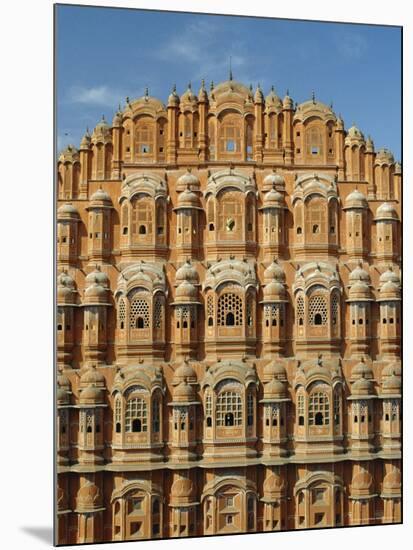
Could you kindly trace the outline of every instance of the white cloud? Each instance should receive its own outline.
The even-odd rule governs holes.
[[[344,57],[350,59],[358,59],[362,57],[365,52],[367,48],[367,44],[366,40],[362,35],[353,32],[349,33],[341,33],[336,36],[336,46],[339,53]]]
[[[67,101],[71,103],[99,106],[109,106],[113,108],[124,96],[123,94],[105,85],[91,87],[77,86],[72,87],[68,92]]]

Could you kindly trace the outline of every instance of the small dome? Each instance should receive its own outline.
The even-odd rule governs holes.
[[[102,119],[99,121],[95,127],[95,132],[103,133],[107,132],[110,128],[110,127],[105,118],[104,115],[102,115]]]
[[[104,388],[106,384],[105,378],[101,372],[99,372],[97,368],[93,367],[89,367],[82,375],[80,379],[80,384],[83,388],[83,386],[94,385],[97,387]]]
[[[190,283],[194,284],[199,284],[199,277],[197,271],[188,259],[184,264],[177,269],[175,277],[176,283],[178,284],[184,281],[192,282]]]
[[[391,393],[400,394],[402,386],[401,379],[398,375],[397,377],[394,373],[389,376],[385,378],[382,384],[382,389],[384,393]]]
[[[264,494],[268,496],[281,493],[285,487],[285,482],[278,474],[272,473],[264,482],[263,486]]]
[[[281,100],[275,92],[274,86],[272,86],[271,89],[270,93],[266,96],[265,101],[267,107],[271,107],[274,106],[278,109],[278,108],[282,109],[282,102]]]
[[[57,280],[57,303],[74,303],[76,299],[76,287],[75,282],[71,276],[65,272],[63,272],[58,275]]]
[[[354,379],[364,378],[369,380],[373,379],[373,373],[369,365],[367,364],[363,361],[361,361],[354,366],[351,372],[351,378]]]
[[[355,189],[346,197],[345,202],[345,208],[367,208],[368,206],[367,200],[364,194],[359,191],[360,190]]]
[[[97,190],[91,195],[90,200],[92,204],[92,206],[95,206],[93,203],[97,203],[96,206],[97,206],[104,205],[112,205],[112,202],[109,194],[101,188]]]
[[[267,301],[285,301],[286,296],[285,287],[282,283],[279,282],[275,279],[274,279],[264,287],[264,299]]]
[[[349,278],[350,285],[356,282],[361,281],[369,285],[371,282],[370,277],[367,271],[363,269],[361,264],[360,264],[350,273]]]
[[[376,220],[387,219],[398,220],[399,218],[398,214],[395,208],[392,204],[385,202],[379,206],[376,212],[376,216],[375,218]]]
[[[370,136],[369,135],[366,141],[366,152],[373,153],[374,151],[374,143]]]
[[[79,153],[75,146],[71,144],[69,144],[66,148],[61,151],[59,157],[59,162],[66,163],[64,162],[69,162],[73,163],[79,160]]]
[[[90,147],[91,141],[91,138],[88,129],[82,138],[80,145],[80,149],[82,150],[91,148]]]
[[[285,186],[285,182],[284,177],[274,171],[264,177],[263,182],[263,192],[269,191],[275,187],[277,189],[284,189]]]
[[[78,220],[79,219],[79,215],[78,211],[73,205],[69,203],[65,203],[58,208],[57,213],[57,219],[58,221],[62,219],[74,219]]]
[[[383,490],[387,492],[396,491],[400,491],[401,487],[401,474],[399,469],[395,468],[391,471],[391,472],[387,473],[383,481]]]
[[[102,503],[102,499],[100,491],[94,483],[88,481],[78,491],[76,500],[78,509],[93,509],[99,507]]]
[[[173,378],[173,384],[176,385],[184,381],[188,382],[189,384],[193,384],[197,383],[197,378],[196,374],[194,370],[187,362],[184,362],[175,370]]]
[[[375,160],[376,164],[387,164],[389,165],[394,164],[394,159],[393,155],[390,150],[389,150],[385,148],[380,148],[376,154],[376,158]]]
[[[173,392],[173,397],[174,401],[181,402],[190,402],[194,400],[194,390],[193,385],[188,384],[186,381],[183,381],[174,387]]]
[[[378,301],[393,300],[400,300],[401,294],[400,284],[397,284],[392,281],[388,281],[380,286],[379,291],[379,297]]]
[[[371,293],[369,285],[365,281],[360,280],[353,283],[350,288],[349,293],[349,300],[354,301],[363,300],[363,301],[371,299]]]
[[[62,373],[60,372],[57,377],[57,385],[56,396],[58,405],[62,405],[69,404],[70,400],[71,387],[69,379]]]
[[[364,470],[354,476],[352,482],[352,487],[353,489],[362,490],[368,490],[372,487],[373,483],[373,481],[372,477],[370,473]]]
[[[100,301],[105,302],[107,298],[107,289],[100,285],[96,283],[94,283],[88,287],[85,291],[85,299],[86,297],[88,302],[94,301],[98,302]]]
[[[396,175],[401,175],[402,173],[402,168],[401,164],[397,161],[395,164],[394,173]]]
[[[107,275],[104,271],[101,271],[100,266],[96,266],[95,270],[88,274],[85,279],[86,285],[88,285],[96,283],[102,286],[107,287],[109,286],[109,279]]]
[[[198,295],[198,291],[196,287],[190,282],[185,280],[181,282],[178,286],[176,290],[176,302],[185,301],[196,301]]]
[[[280,265],[275,261],[277,260],[273,260],[273,262],[265,269],[264,274],[264,281],[269,282],[270,282],[275,279],[277,282],[284,283],[285,281],[285,275],[284,271]]]
[[[92,404],[101,403],[103,400],[103,395],[101,389],[93,385],[90,385],[80,391],[80,404]]]
[[[344,130],[344,122],[340,115],[339,115],[337,119],[336,126],[337,130]]]
[[[194,492],[194,488],[193,484],[191,480],[187,478],[180,478],[175,480],[171,488],[171,496],[176,498],[177,497],[185,497],[192,496],[193,492]]]
[[[346,142],[353,141],[364,141],[364,136],[362,132],[354,125],[348,129],[346,138]]]
[[[198,190],[200,185],[199,178],[195,175],[188,169],[185,173],[178,178],[176,182],[176,190],[179,192],[187,190],[188,188],[192,190]]]
[[[190,190],[189,185],[184,191],[179,194],[178,199],[178,207],[181,208],[200,209],[200,204],[199,199],[196,193]]]
[[[354,382],[351,388],[351,394],[353,395],[360,396],[371,395],[373,392],[373,387],[371,381],[365,378],[361,377]]]
[[[275,378],[274,378],[264,385],[264,398],[269,399],[284,399],[286,395],[286,389],[285,384],[281,381]]]
[[[198,100],[197,96],[193,93],[191,83],[189,83],[187,89],[181,97],[181,104],[187,103],[196,104]]]
[[[120,110],[116,112],[113,118],[112,125],[112,127],[120,127],[122,124],[122,113]]]
[[[284,198],[282,194],[276,190],[275,186],[273,183],[273,188],[265,194],[263,202],[264,207],[283,208],[285,207]]]
[[[287,93],[284,98],[283,101],[283,109],[293,109],[294,106],[292,98]]]
[[[198,101],[201,102],[207,102],[208,100],[208,96],[207,91],[205,87],[205,83],[204,80],[202,80],[201,85],[201,87],[198,94]]]
[[[261,89],[259,83],[255,91],[254,98],[254,102],[257,103],[263,103],[264,101],[264,97]]]
[[[400,285],[400,280],[397,274],[393,271],[392,266],[389,266],[387,270],[380,275],[380,280],[379,278],[380,284],[382,284],[390,281],[398,285]]]
[[[264,376],[263,377],[264,381],[268,381],[274,378],[282,381],[286,381],[287,379],[285,367],[283,366],[281,362],[277,361],[272,361],[265,366],[263,372]]]
[[[383,377],[393,376],[392,375],[394,374],[396,376],[401,377],[402,373],[401,365],[397,363],[391,363],[383,367],[381,375],[383,379]]]
[[[179,104],[180,100],[178,95],[176,92],[176,87],[175,84],[171,93],[168,98],[168,106],[179,106]]]

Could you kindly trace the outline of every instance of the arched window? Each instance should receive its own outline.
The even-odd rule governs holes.
[[[314,425],[319,426],[328,425],[330,422],[330,410],[329,399],[327,393],[322,391],[315,391],[310,394],[309,401],[309,426]]]
[[[207,428],[212,426],[212,395],[208,392],[205,398],[205,412]]]
[[[131,231],[134,236],[152,235],[153,231],[153,205],[152,198],[146,195],[141,194],[132,201],[132,224]]]
[[[118,394],[115,398],[115,408],[114,413],[115,429],[116,433],[120,433],[121,431],[121,398]]]
[[[143,118],[138,122],[135,134],[136,138],[136,145],[135,150],[138,157],[144,157],[153,154],[154,146],[154,125],[152,120],[148,118]]]
[[[163,299],[158,293],[155,297],[154,306],[154,326],[157,330],[162,328],[163,316]]]
[[[305,412],[305,399],[303,393],[299,393],[297,396],[297,407],[298,425],[300,426],[304,426]]]
[[[339,425],[340,421],[341,399],[341,391],[339,386],[337,386],[334,390],[334,399],[333,403],[334,415],[334,423],[335,425]]]
[[[244,198],[241,192],[227,189],[223,191],[220,195],[218,204],[219,208],[219,215],[218,220],[220,233],[223,239],[233,235],[241,236],[243,227],[243,208]]]
[[[218,303],[218,307],[217,324],[220,326],[241,326],[243,323],[242,298],[236,294],[232,293],[225,293],[219,297]]]
[[[118,308],[118,325],[120,329],[124,329],[125,325],[126,313],[126,307],[125,302],[123,298],[122,297],[119,301]]]
[[[323,151],[323,141],[322,137],[321,130],[315,127],[307,128],[306,135],[306,145],[307,155],[316,157],[321,155]]]
[[[332,324],[334,325],[338,325],[339,302],[339,297],[338,292],[334,292],[331,298],[331,306]]]
[[[327,292],[323,289],[319,289],[317,292],[312,294],[309,299],[308,306],[308,315],[309,317],[308,322],[310,326],[323,326],[327,324]]]
[[[147,432],[147,408],[146,401],[141,398],[132,398],[127,401],[125,419],[125,428],[126,432]]]
[[[121,210],[121,219],[122,231],[122,235],[127,235],[128,233],[128,227],[129,223],[128,216],[128,203],[124,200]]]
[[[304,305],[304,297],[300,294],[297,298],[297,309],[296,309],[298,325],[302,326],[304,323],[304,310],[305,312]]]
[[[253,426],[254,420],[254,398],[253,394],[249,391],[247,398],[247,425],[249,426]]]
[[[160,404],[158,399],[154,398],[152,406],[152,416],[153,432],[157,434],[160,430]]]
[[[224,118],[219,127],[219,148],[220,152],[226,154],[237,153],[241,153],[241,130],[243,122],[241,116],[237,114],[227,114]]]
[[[207,300],[207,312],[208,322],[208,326],[212,327],[214,324],[213,317],[214,319],[214,306],[213,297],[212,295],[208,295]]]
[[[242,404],[241,397],[237,392],[231,391],[223,391],[218,395],[216,408],[217,420],[217,426],[238,426],[242,424]]]
[[[142,298],[135,297],[132,301],[130,307],[130,328],[136,328],[141,329],[150,327],[149,306],[148,301]]]

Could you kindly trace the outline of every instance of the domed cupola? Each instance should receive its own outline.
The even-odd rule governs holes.
[[[178,95],[176,91],[176,85],[174,85],[172,90],[168,98],[168,107],[178,107],[179,105],[180,100]]]
[[[287,396],[285,383],[278,379],[274,377],[273,379],[268,382],[264,385],[264,399],[274,401],[284,400]]]
[[[180,193],[185,191],[189,189],[192,191],[199,191],[200,186],[200,182],[198,177],[195,174],[194,175],[189,167],[186,172],[177,179],[176,184],[176,190]]]
[[[88,129],[87,129],[85,134],[83,136],[80,145],[80,150],[89,150],[89,149],[91,145],[91,136]]]
[[[399,220],[399,217],[397,212],[393,205],[391,203],[385,202],[379,206],[376,212],[375,220],[377,221],[386,220]]]
[[[91,195],[90,200],[90,207],[95,208],[112,208],[112,201],[109,194],[100,187]]]
[[[193,93],[191,83],[189,83],[187,89],[181,97],[181,98],[180,102],[181,106],[191,106],[192,108],[196,107],[198,100],[197,96]]]
[[[57,280],[57,300],[58,304],[71,305],[76,305],[77,299],[76,301],[77,296],[76,285],[74,279],[64,270],[58,275]]]
[[[262,187],[263,192],[271,191],[274,187],[278,191],[285,191],[285,181],[283,175],[276,173],[274,169],[273,171],[264,177]]]
[[[176,270],[175,280],[177,285],[184,281],[190,282],[195,285],[199,284],[199,277],[197,271],[189,259]]]
[[[264,288],[264,298],[263,303],[268,302],[289,302],[286,296],[286,292],[285,285],[278,281],[274,278],[272,281],[267,284]]]
[[[91,139],[92,143],[108,143],[112,141],[111,136],[111,131],[110,127],[105,118],[102,114],[102,118],[95,127],[93,131]]]
[[[375,160],[375,164],[382,165],[390,165],[394,164],[394,159],[393,155],[389,149],[385,148],[382,148],[377,151]]]
[[[271,88],[270,93],[266,96],[265,101],[265,103],[267,110],[274,108],[277,110],[281,110],[282,108],[282,102],[278,95],[277,95],[275,91],[274,86],[271,86]]]
[[[106,304],[108,301],[109,279],[106,273],[102,272],[98,266],[96,266],[96,269],[87,275],[85,279],[86,288],[85,293],[85,302],[89,303],[102,303]]]
[[[173,401],[176,403],[190,403],[194,401],[195,397],[195,393],[193,385],[188,384],[185,380],[176,385],[173,389],[172,393],[173,397]]]
[[[57,213],[57,220],[58,222],[63,221],[79,221],[79,213],[77,209],[70,203],[65,203],[58,208]]]
[[[274,378],[286,383],[287,379],[286,371],[281,361],[271,361],[264,367],[262,380],[265,382],[268,382]]]
[[[183,361],[176,369],[174,373],[173,378],[172,385],[175,386],[184,382],[191,384],[197,384],[197,376],[194,370],[187,361]]]
[[[347,134],[345,140],[345,145],[350,147],[356,144],[359,145],[364,144],[365,142],[363,133],[354,125],[348,129]]]
[[[361,378],[363,378],[367,380],[372,380],[373,378],[373,373],[369,365],[365,362],[363,358],[362,357],[361,361],[354,366],[351,372],[351,380],[355,381]]]
[[[272,189],[265,194],[263,202],[263,208],[272,208],[285,209],[286,207],[283,195],[277,190],[274,182]]]
[[[289,96],[288,91],[287,92],[283,100],[283,109],[286,110],[293,110],[294,106],[294,104],[292,98]]]
[[[56,391],[57,407],[71,404],[70,403],[70,395],[72,394],[70,382],[66,375],[61,372],[57,376],[57,389]]]
[[[177,207],[173,209],[176,211],[182,209],[191,209],[202,210],[199,199],[198,195],[193,191],[191,189],[188,183],[186,189],[179,194],[178,198]]]
[[[284,284],[286,279],[284,271],[278,262],[274,259],[264,271],[264,283],[268,283],[275,279],[276,281]]]
[[[363,209],[368,208],[367,200],[364,194],[357,189],[355,189],[346,197],[344,209],[349,209],[353,208],[358,209]]]
[[[371,381],[363,376],[361,376],[352,384],[351,389],[351,394],[353,397],[361,399],[361,398],[374,395],[374,387]]]
[[[261,89],[260,84],[258,84],[254,95],[254,103],[257,104],[262,104],[264,101],[264,97]]]
[[[198,95],[198,99],[199,103],[206,103],[208,100],[208,94],[205,86],[205,82],[202,78],[201,85]]]

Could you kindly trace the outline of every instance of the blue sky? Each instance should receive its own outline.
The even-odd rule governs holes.
[[[281,98],[288,89],[294,101],[301,102],[310,98],[313,89],[318,100],[328,103],[333,102],[334,111],[341,114],[348,129],[354,122],[366,136],[371,135],[377,148],[388,147],[399,160],[401,153],[401,84],[400,29],[395,27],[294,21],[270,19],[189,14],[107,8],[78,7],[60,5],[57,9],[56,35],[58,144],[59,149],[70,143],[78,145],[87,126],[92,130],[103,114],[110,123],[119,103],[124,104],[126,96],[133,98],[142,96],[147,85],[150,94],[166,102],[174,82],[180,95],[190,81],[196,93],[203,77],[208,88],[212,79],[216,83],[228,78],[229,59],[231,55],[234,79],[255,87],[259,82],[266,95],[273,84]]]

